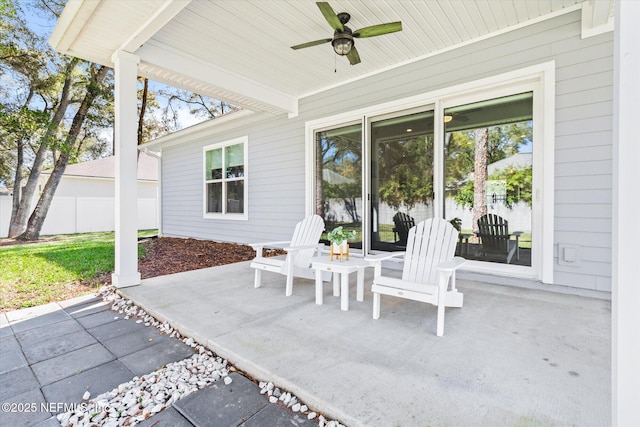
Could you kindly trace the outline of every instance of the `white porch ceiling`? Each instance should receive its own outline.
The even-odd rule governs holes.
[[[254,110],[297,114],[297,99],[484,37],[582,7],[583,0],[530,0],[508,1],[472,0],[331,0],[330,4],[336,12],[351,13],[349,26],[353,29],[394,21],[402,21],[404,31],[377,37],[355,40],[362,62],[352,67],[345,58],[336,56],[329,43],[295,51],[290,46],[332,36],[333,32],[313,0],[138,0],[134,1],[92,0],[70,0],[49,41],[59,51],[109,66],[113,65],[111,58],[116,50],[125,50],[141,57],[139,72],[145,77],[233,103]],[[613,0],[584,0],[583,23],[589,31],[612,24]]]

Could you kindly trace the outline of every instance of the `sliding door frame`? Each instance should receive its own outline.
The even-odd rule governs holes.
[[[553,283],[554,241],[554,156],[555,114],[555,62],[551,61],[542,64],[389,102],[306,122],[305,127],[305,154],[306,158],[305,191],[305,203],[307,215],[315,212],[314,192],[315,132],[322,130],[362,122],[363,152],[362,160],[363,216],[363,252],[368,253],[371,245],[370,238],[371,225],[370,180],[370,128],[371,122],[386,116],[401,116],[409,112],[434,110],[434,134],[434,216],[444,217],[444,124],[442,119],[445,108],[522,92],[533,91],[533,122],[534,160],[532,228],[532,241],[532,267],[499,264],[490,262],[468,261],[464,268],[471,271],[536,279],[546,283]]]

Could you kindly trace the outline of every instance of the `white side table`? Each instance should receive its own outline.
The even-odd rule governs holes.
[[[361,302],[364,301],[364,269],[371,265],[362,258],[349,257],[351,259],[342,261],[336,260],[331,261],[328,256],[323,256],[319,257],[315,257],[311,259],[311,265],[315,272],[316,300],[316,304],[323,305],[323,284],[321,274],[324,271],[333,272],[333,295],[341,297],[341,310],[348,311],[349,303],[348,297],[349,291],[349,274],[353,272],[357,272],[357,278],[356,299]]]

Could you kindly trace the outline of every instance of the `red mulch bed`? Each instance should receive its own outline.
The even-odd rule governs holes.
[[[146,246],[146,254],[139,262],[139,270],[143,279],[180,272],[251,260],[255,257],[255,251],[250,246],[230,243],[224,243],[205,240],[161,237],[145,240],[139,244]]]

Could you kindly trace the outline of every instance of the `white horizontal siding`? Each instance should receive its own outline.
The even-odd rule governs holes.
[[[554,273],[554,284],[562,285],[604,292],[611,292],[611,278],[609,277],[591,274],[582,273],[578,267],[570,271],[556,270]],[[579,282],[579,286],[575,285]]]
[[[611,219],[611,210],[605,203],[584,203],[580,205],[580,209],[577,214],[573,204],[561,203],[556,203],[555,210],[556,217],[561,218],[561,217],[568,218],[600,218]]]
[[[557,122],[565,122],[583,119],[596,118],[605,117],[611,119],[612,101],[608,100],[600,103],[587,103],[569,106],[562,108],[556,108],[556,118]]]
[[[597,190],[588,189],[582,190],[568,190],[564,189],[555,191],[556,199],[556,204],[560,204],[564,203],[573,205],[598,203],[610,206],[612,201],[612,193],[609,189]]]
[[[610,248],[613,246],[609,231],[600,232],[592,231],[586,232],[582,229],[580,229],[576,226],[566,226],[566,225],[560,229],[556,228],[555,237],[556,235],[556,241],[572,245],[583,245],[587,247]]]
[[[604,130],[612,130],[612,120],[610,116],[606,116],[604,117],[599,117],[569,121],[567,122],[556,122],[556,141],[560,147],[557,148],[563,148],[562,143],[562,139],[558,138],[558,137],[570,135],[585,135],[591,132],[600,132]]]
[[[556,188],[561,188],[567,190],[594,189],[610,189],[612,186],[612,175],[586,175],[587,171],[583,171],[582,175],[572,176],[564,176],[556,178]],[[562,202],[562,200],[558,200],[558,202]]]
[[[299,103],[300,116],[292,119],[265,114],[227,127],[213,136],[165,149],[163,156],[163,200],[165,207],[163,230],[167,234],[228,241],[250,242],[289,238],[295,222],[304,216],[305,143],[304,136],[305,121],[317,119],[423,93],[553,60],[556,64],[555,207],[555,244],[578,245],[582,257],[579,268],[555,264],[555,283],[587,289],[610,290],[611,260],[612,143],[613,55],[612,34],[604,34],[586,39],[580,37],[580,12],[574,12],[388,71],[302,99]],[[202,146],[244,135],[249,136],[249,221],[206,220],[202,218]]]
[[[562,135],[562,138],[556,138],[556,162],[558,162],[558,156],[562,154],[562,150],[574,148],[585,149],[596,146],[605,147],[610,146],[610,142],[612,139],[612,133],[611,129],[604,129],[606,130],[592,131],[585,133],[576,133],[569,135]],[[607,150],[606,159],[612,159],[612,154],[611,150]],[[558,136],[557,131],[555,136]]]
[[[561,163],[557,162],[555,168],[555,173],[556,177],[569,176],[574,176],[582,174],[609,175],[612,173],[612,164],[611,159],[605,159],[603,160],[571,161]]]
[[[555,241],[559,244],[576,245],[580,250],[580,261],[574,266],[557,265],[554,270],[554,281],[559,284],[601,291],[611,291],[612,199],[612,148],[613,50],[611,34],[604,34],[581,43],[571,40],[554,43],[554,50],[557,54],[556,91],[556,165],[555,194],[556,198],[555,217]]]
[[[613,86],[603,86],[597,88],[574,91],[559,95],[556,96],[556,109],[558,110],[583,105],[590,104],[592,99],[599,99],[605,101],[613,101]]]
[[[585,218],[574,215],[571,217],[556,217],[556,231],[567,231],[591,233],[601,233],[605,234],[610,232],[611,228],[611,219],[607,218]]]

